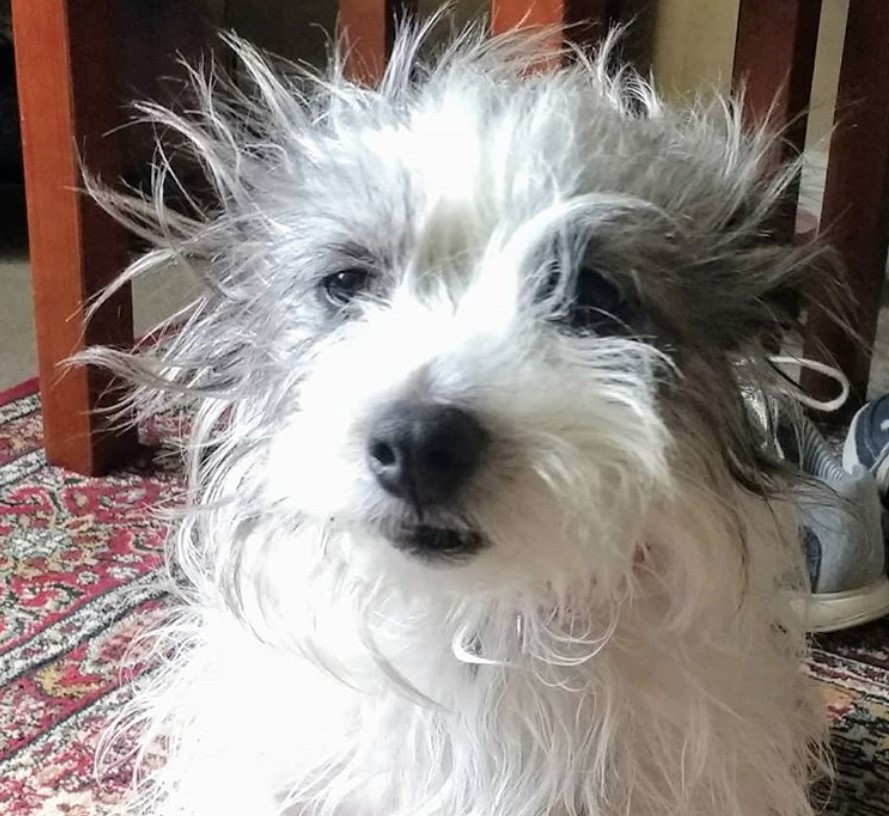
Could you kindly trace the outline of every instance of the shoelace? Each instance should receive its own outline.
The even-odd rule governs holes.
[[[790,382],[786,386],[786,394],[799,403],[815,410],[829,413],[837,410],[844,405],[850,394],[850,384],[844,373],[837,368],[821,362],[804,357],[782,356],[769,356],[770,362],[779,365],[795,365],[812,370],[829,378],[839,384],[841,390],[839,395],[829,400],[818,400],[805,393],[799,386],[791,387]]]
[[[846,402],[850,390],[849,383],[843,372],[836,368],[808,358],[782,355],[775,355],[768,358],[775,366],[794,365],[813,370],[834,380],[840,387],[840,395],[828,400],[818,400],[805,393],[789,376],[785,375],[785,379],[777,389],[784,397],[800,405],[826,412],[835,411]],[[775,418],[772,414],[774,396],[770,397],[758,388],[749,388],[744,391],[745,400],[754,413],[763,429],[773,428]],[[811,462],[812,466],[819,467],[834,474],[838,467],[825,445],[815,445],[814,440],[807,435],[805,439],[799,436],[797,442],[800,457],[806,448],[811,458],[815,450],[823,452],[825,456],[816,456],[817,461]],[[777,438],[773,436],[773,444],[777,446],[777,454],[783,458],[785,454],[778,443]],[[886,470],[889,478],[889,444],[887,444]],[[799,423],[803,427],[808,427],[808,423]],[[800,433],[801,427],[796,430]]]

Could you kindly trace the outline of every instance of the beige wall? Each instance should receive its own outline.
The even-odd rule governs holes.
[[[671,96],[693,95],[714,87],[724,91],[728,89],[731,77],[731,67],[735,25],[739,0],[661,0],[655,4],[652,44],[653,68],[656,80],[662,91]]]
[[[848,10],[848,0],[824,0],[822,7],[822,15],[815,72],[813,82],[808,139],[809,146],[819,150],[827,151],[827,144],[833,121],[833,112],[843,46],[846,18]]]
[[[739,0],[656,0],[652,48],[655,75],[659,86],[668,96],[685,97],[716,87],[725,93],[730,85],[734,36]],[[809,146],[826,151],[826,139],[830,131],[849,0],[823,0],[816,67],[813,82],[809,128]]]

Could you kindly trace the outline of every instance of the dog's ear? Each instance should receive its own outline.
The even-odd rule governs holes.
[[[740,330],[730,345],[738,347],[753,339],[760,339],[766,347],[779,347],[787,333],[800,330],[807,314],[816,306],[841,323],[848,312],[849,298],[840,257],[817,233],[815,225],[804,233],[795,233],[787,221],[783,198],[773,194],[766,196],[767,205],[753,200],[748,207],[741,206],[726,222],[724,228],[731,245],[722,260],[736,267],[734,276],[739,313],[745,315],[736,327]]]
[[[771,284],[763,293],[761,299],[767,311],[767,316],[779,338],[788,332],[800,330],[807,314],[814,308],[818,308],[840,324],[845,323],[850,303],[849,291],[845,283],[844,269],[838,253],[826,243],[814,236],[794,237],[791,244],[784,246],[785,260],[778,265],[781,272],[772,279]]]
[[[787,337],[800,331],[807,314],[816,306],[842,324],[848,299],[842,283],[836,255],[828,246],[813,242],[797,245],[770,240],[756,245],[736,246],[708,257],[696,267],[684,289],[685,306],[660,315],[661,321],[680,344],[704,342],[708,348],[728,353],[744,352],[754,346],[776,353]],[[682,320],[676,321],[674,314],[680,315]]]

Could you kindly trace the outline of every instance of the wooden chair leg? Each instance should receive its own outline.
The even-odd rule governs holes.
[[[354,80],[370,85],[380,80],[392,47],[397,21],[417,14],[417,0],[340,0],[338,19],[339,28],[347,47],[346,71]]]
[[[751,128],[767,127],[784,136],[776,142],[771,161],[773,173],[798,156],[804,151],[807,125],[806,113],[810,100],[822,0],[740,0],[733,66],[733,85],[736,90],[744,89],[744,107],[742,112],[745,124]],[[785,238],[793,237],[799,189],[798,182],[789,190],[776,227]]]
[[[417,14],[418,0],[339,0],[339,26],[347,46],[347,72],[358,81],[373,85],[380,77],[391,49],[396,20]],[[491,0],[492,31],[501,33],[519,26],[552,25],[569,27],[569,36],[574,42],[590,43],[598,39],[619,16],[621,0],[534,0],[530,3],[526,0]]]
[[[120,392],[104,372],[82,368],[66,369],[61,364],[73,353],[93,343],[133,345],[131,295],[127,286],[109,301],[87,328],[84,324],[84,309],[89,298],[110,282],[126,263],[126,247],[121,229],[76,190],[81,186],[78,162],[79,150],[93,172],[113,181],[121,173],[118,139],[105,136],[119,107],[114,85],[119,74],[114,63],[115,38],[110,26],[114,0],[87,3],[74,0],[12,0],[18,90],[23,140],[29,232],[45,442],[48,461],[87,474],[98,474],[131,455],[136,443],[135,432],[111,433],[101,412]]]
[[[853,398],[844,412],[847,417],[866,397],[871,359],[871,348],[875,335],[889,242],[889,65],[884,47],[889,40],[889,4],[884,0],[850,0],[838,91],[834,133],[831,141],[821,220],[821,233],[838,250],[844,262],[854,302],[849,321],[852,331],[845,331],[822,310],[815,310],[808,318],[805,355],[835,363],[849,377]],[[836,386],[808,371],[802,382],[812,393],[822,397],[835,392]]]
[[[592,45],[607,32],[609,26],[619,19],[622,0],[529,0],[491,0],[491,24],[493,33],[501,33],[520,27],[554,26],[565,28],[567,37],[574,42],[586,45]]]

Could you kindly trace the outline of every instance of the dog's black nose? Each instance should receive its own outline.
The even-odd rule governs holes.
[[[466,483],[477,469],[489,435],[471,414],[451,404],[396,402],[377,417],[371,429],[367,446],[369,466],[381,486],[389,493],[404,499],[419,509],[448,501]]]

